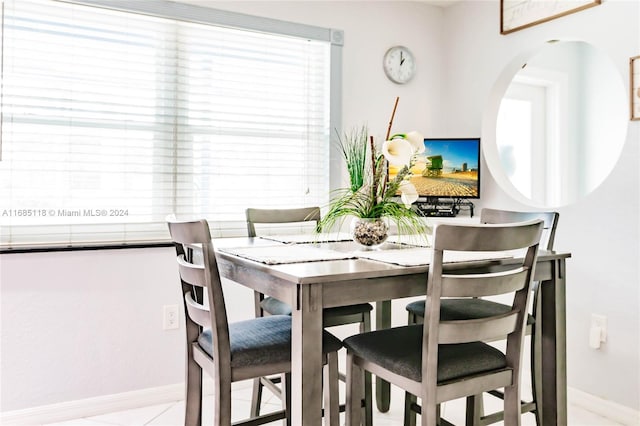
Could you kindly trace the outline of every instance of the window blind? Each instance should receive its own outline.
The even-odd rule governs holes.
[[[2,48],[2,159],[0,166],[0,233],[2,246],[153,241],[169,238],[164,221],[167,214],[208,218],[217,235],[244,234],[244,208],[325,205],[329,194],[329,144],[331,124],[331,41],[183,20],[48,0],[7,0],[4,5]],[[201,17],[214,10],[202,8]]]

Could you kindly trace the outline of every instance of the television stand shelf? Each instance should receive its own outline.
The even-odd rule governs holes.
[[[474,204],[467,200],[452,198],[429,198],[425,201],[415,203],[418,209],[425,217],[456,217],[461,210],[465,210],[469,211],[470,218],[474,216]]]

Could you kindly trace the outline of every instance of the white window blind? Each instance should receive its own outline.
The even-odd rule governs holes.
[[[329,194],[329,144],[331,124],[331,41],[205,23],[47,0],[6,0],[3,13],[2,56],[2,160],[0,164],[0,233],[2,246],[135,242],[168,239],[164,220],[168,213],[208,218],[218,235],[244,234],[244,208],[325,205]],[[183,6],[200,17],[213,13],[212,9]]]

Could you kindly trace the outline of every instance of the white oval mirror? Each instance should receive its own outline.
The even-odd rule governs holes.
[[[598,187],[614,168],[626,139],[628,108],[624,85],[621,76],[610,59],[590,44],[579,41],[550,42],[527,59],[520,57],[508,66],[494,88],[494,99],[485,118],[483,135],[485,159],[492,174],[503,188],[521,202],[542,207],[556,207],[573,203]],[[494,138],[486,138],[485,131],[493,132]],[[494,123],[487,126],[486,120]]]

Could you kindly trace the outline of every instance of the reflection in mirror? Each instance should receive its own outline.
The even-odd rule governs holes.
[[[522,196],[538,205],[551,207],[570,204],[594,190],[609,174],[617,161],[625,139],[628,112],[625,91],[620,74],[608,58],[587,42],[551,42],[524,63],[511,81],[500,103],[496,125],[496,140],[499,165],[509,182]]]

